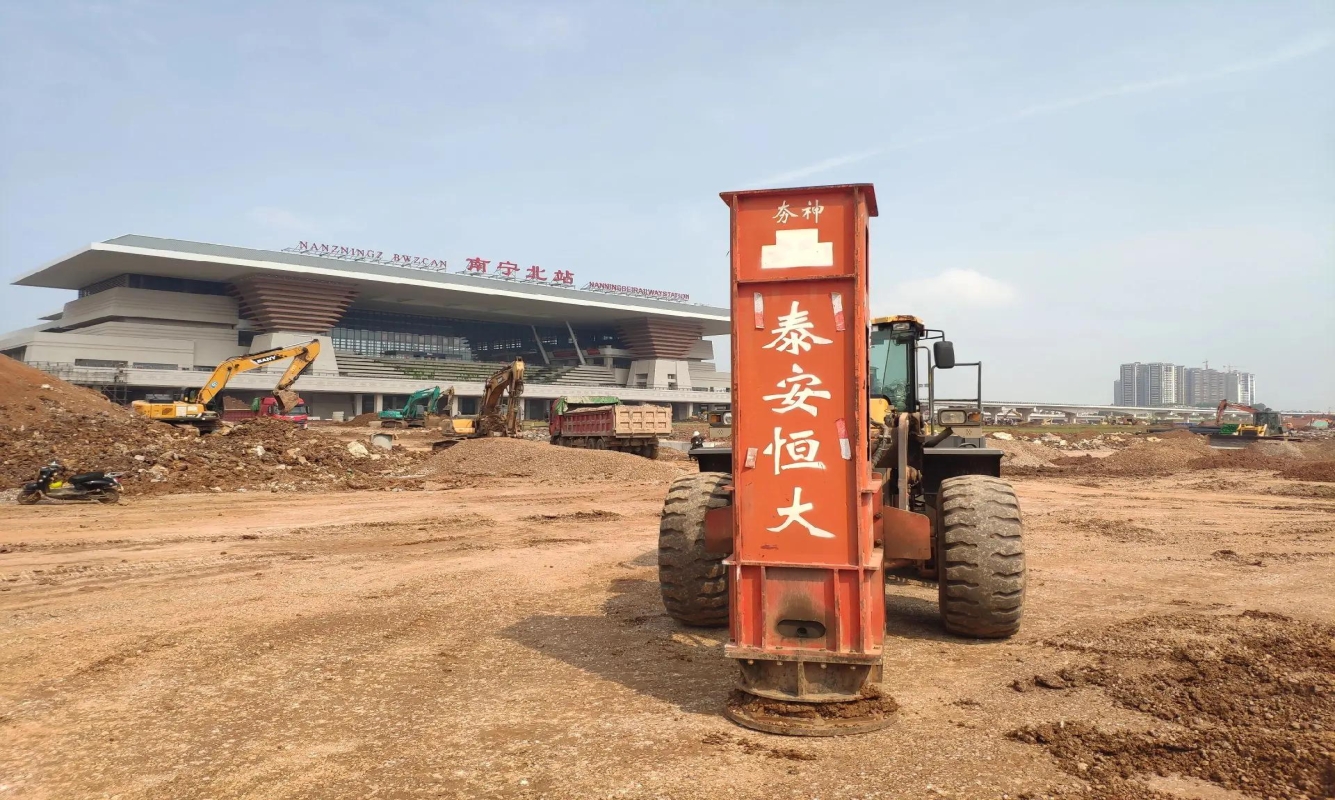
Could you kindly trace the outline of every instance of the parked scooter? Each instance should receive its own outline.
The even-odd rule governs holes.
[[[26,483],[16,499],[21,504],[34,504],[44,497],[52,500],[65,501],[94,501],[104,503],[117,503],[120,498],[121,485],[118,479],[120,473],[107,473],[99,471],[78,474],[63,480],[59,478],[66,468],[58,462],[54,462],[40,469],[38,481]]]

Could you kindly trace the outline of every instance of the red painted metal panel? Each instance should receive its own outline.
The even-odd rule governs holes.
[[[868,317],[867,218],[875,213],[874,195],[869,184],[724,193],[732,211],[732,313],[734,448],[745,456],[734,478],[734,552],[728,561],[733,579],[729,653],[738,658],[793,658],[865,663],[879,662],[884,625],[884,588],[880,551],[873,539],[874,477],[867,466],[868,408],[866,376]]]

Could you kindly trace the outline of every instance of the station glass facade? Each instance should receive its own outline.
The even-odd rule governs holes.
[[[504,361],[519,355],[529,359],[540,357],[532,326],[507,323],[407,314],[351,308],[330,333],[336,350],[369,357],[477,361]],[[575,332],[581,348],[621,347],[620,338],[614,328],[577,326]],[[564,327],[535,326],[549,357],[560,357],[562,352],[574,350],[569,333]]]

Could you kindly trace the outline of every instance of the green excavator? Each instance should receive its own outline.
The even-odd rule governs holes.
[[[412,428],[433,426],[441,417],[439,410],[443,403],[447,416],[452,405],[455,389],[451,387],[443,393],[438,386],[417,391],[410,395],[402,408],[382,410],[378,416],[382,428]]]

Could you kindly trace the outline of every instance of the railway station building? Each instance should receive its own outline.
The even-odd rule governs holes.
[[[292,251],[274,251],[129,235],[91,244],[19,278],[14,285],[66,289],[78,295],[33,327],[0,334],[0,352],[72,382],[96,388],[115,400],[168,399],[199,385],[220,361],[234,356],[319,338],[321,355],[296,386],[314,417],[330,419],[395,407],[414,391],[434,385],[456,388],[456,413],[473,413],[487,376],[519,356],[526,362],[525,416],[543,419],[551,399],[564,395],[613,395],[625,401],[671,404],[676,418],[730,407],[730,374],[715,369],[712,337],[729,333],[729,310],[690,302],[683,294],[605,284],[574,285],[570,273],[520,270],[517,265],[470,259],[466,269],[446,268],[444,262],[306,243]],[[223,395],[244,404],[272,389],[286,363],[234,376]]]

